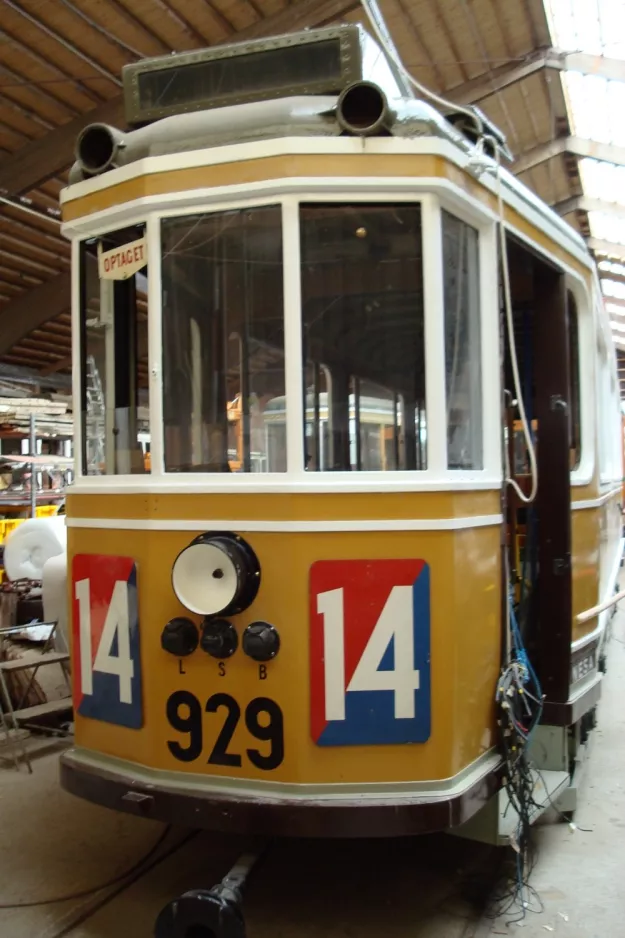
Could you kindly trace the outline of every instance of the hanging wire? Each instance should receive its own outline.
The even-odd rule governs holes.
[[[482,135],[484,130],[483,123],[480,117],[473,108],[457,104],[432,91],[414,77],[404,65],[395,49],[391,45],[378,24],[378,18],[380,14],[372,0],[361,0],[361,4],[366,14],[379,42],[389,57],[403,76],[415,90],[442,108],[465,114],[474,124],[478,135]]]

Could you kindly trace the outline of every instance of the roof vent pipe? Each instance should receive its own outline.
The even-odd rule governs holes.
[[[364,136],[374,135],[385,129],[392,119],[388,106],[386,97],[382,90],[372,82],[362,81],[352,84],[343,90],[338,100],[336,114],[339,125],[349,134]]]
[[[93,176],[115,167],[120,149],[124,147],[124,136],[121,131],[104,124],[94,123],[85,127],[79,135],[76,145],[76,158],[79,165],[85,175]]]

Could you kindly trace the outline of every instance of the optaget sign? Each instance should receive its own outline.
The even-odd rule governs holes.
[[[100,279],[119,280],[127,279],[135,274],[147,264],[147,255],[146,238],[137,240],[107,251],[100,251],[98,257],[99,275]]]

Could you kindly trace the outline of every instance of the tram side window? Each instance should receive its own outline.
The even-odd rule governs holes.
[[[286,472],[286,448],[281,207],[272,206],[162,219],[162,286],[164,453],[167,472]]]
[[[597,338],[597,394],[599,450],[599,465],[601,482],[606,483],[622,479],[622,457],[619,445],[620,430],[619,425],[620,398],[614,362],[600,333]]]
[[[476,230],[444,210],[442,214],[446,388],[448,469],[483,469],[482,387],[479,275],[479,236]]]
[[[143,229],[135,228],[108,234],[100,239],[84,242],[81,247],[81,333],[83,470],[87,475],[143,473],[150,470],[144,452],[144,441],[149,439],[149,403],[147,353],[147,266],[143,263],[146,253]]]
[[[304,381],[305,463],[308,471],[344,470],[361,471],[385,471],[426,468],[427,427],[426,423],[421,212],[419,204],[314,204],[302,204],[300,211]]]
[[[581,456],[581,421],[580,388],[579,341],[579,328],[577,307],[573,294],[569,291],[567,295],[567,306],[569,341],[569,362],[570,392],[571,398],[569,411],[570,417],[570,465],[571,471],[579,467]]]

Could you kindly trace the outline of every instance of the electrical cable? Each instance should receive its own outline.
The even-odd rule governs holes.
[[[498,709],[498,724],[500,731],[500,745],[504,762],[503,785],[509,802],[503,817],[512,809],[519,818],[510,836],[510,845],[515,853],[513,865],[505,885],[493,899],[489,918],[512,915],[507,924],[522,922],[527,912],[542,910],[542,903],[538,894],[529,882],[536,860],[536,851],[531,839],[531,829],[534,812],[540,807],[534,797],[537,776],[529,759],[529,748],[533,734],[541,718],[544,698],[538,678],[523,644],[522,631],[515,612],[512,591],[508,590],[507,619],[509,632],[508,647],[508,660],[499,677],[495,698]]]
[[[525,408],[519,369],[514,328],[514,317],[511,292],[506,240],[502,180],[502,170],[500,158],[500,147],[497,140],[491,135],[483,133],[475,146],[469,165],[477,175],[493,169],[492,157],[486,158],[485,143],[489,142],[494,153],[494,167],[496,182],[496,195],[497,201],[499,249],[504,295],[504,306],[514,390],[525,442],[529,458],[532,483],[530,494],[526,496],[512,477],[509,462],[508,448],[504,447],[505,452],[506,484],[512,487],[521,502],[528,505],[535,501],[538,489],[538,472],[535,448]]]
[[[547,804],[543,803],[537,803],[537,807],[544,809],[549,806],[557,813],[561,820],[568,824],[571,829],[580,831],[586,833],[594,833],[594,829],[584,828],[572,822],[570,818],[557,807],[549,793],[545,779],[540,770],[535,766],[532,767],[541,780],[547,796]]]
[[[526,497],[508,470],[506,483],[511,486],[522,503],[527,505],[532,503],[536,498],[538,487],[538,473],[535,448],[533,442],[526,414],[519,371],[515,335],[505,231],[505,222],[502,189],[500,156],[498,147],[494,146],[496,165],[498,216],[498,228],[500,243],[500,255],[504,292],[504,303],[508,334],[508,340],[515,393],[524,436],[529,458],[532,483],[530,495]]]
[[[499,222],[498,226],[504,294],[504,301],[514,386],[524,436],[529,456],[532,483],[530,495],[526,497],[508,470],[506,481],[513,489],[522,503],[529,504],[535,500],[538,487],[538,475],[535,449],[532,441],[524,404],[517,357],[509,273],[505,235],[505,221],[501,179],[500,144],[493,136],[484,133],[484,126],[479,114],[469,107],[460,106],[437,94],[415,79],[405,66],[379,26],[371,0],[361,0],[361,4],[378,40],[388,56],[406,79],[419,93],[441,107],[465,114],[473,121],[479,138],[473,159],[484,155],[484,146],[487,141],[491,144],[495,157]]]
[[[151,860],[165,841],[171,830],[171,825],[167,825],[152,846],[131,867],[101,884],[72,893],[52,898],[13,903],[0,903],[0,911],[24,908],[31,908],[45,905],[56,904],[86,897],[108,888],[126,880],[143,867]]]
[[[59,923],[61,928],[50,935],[46,934],[45,938],[65,938],[76,933],[76,929],[84,923],[95,916],[99,910],[111,903],[114,899],[161,863],[169,858],[180,849],[188,844],[199,832],[197,830],[190,833],[179,842],[174,844],[149,861],[132,875],[107,893],[89,904],[87,908],[73,911],[63,924]]]
[[[391,48],[387,39],[380,28],[370,0],[360,0],[362,6],[381,46],[408,82],[422,95],[441,107],[464,114],[470,118],[474,124],[478,135],[482,135],[484,131],[483,123],[479,115],[473,109],[448,100],[432,91],[416,79],[403,64],[395,49]]]

